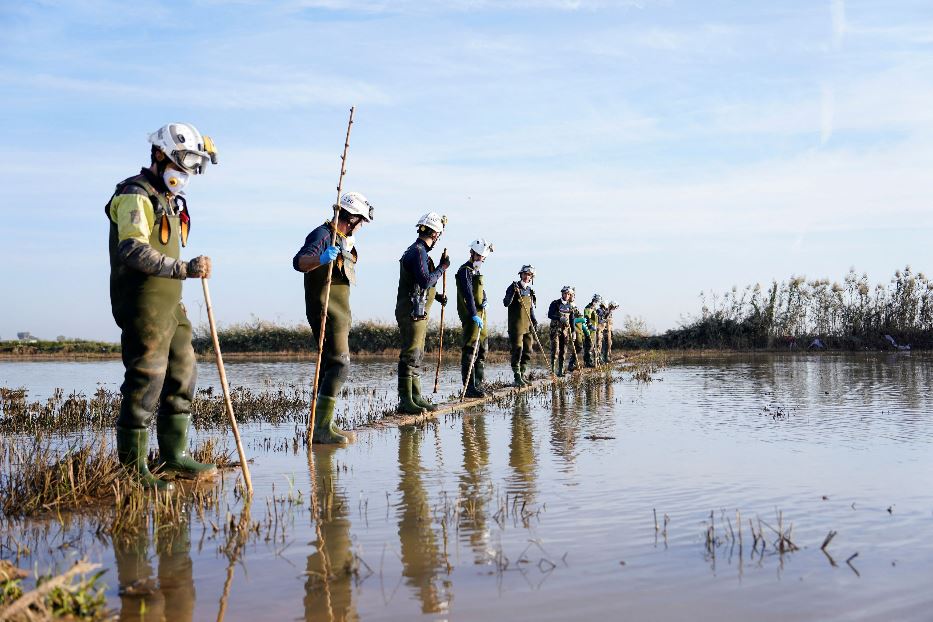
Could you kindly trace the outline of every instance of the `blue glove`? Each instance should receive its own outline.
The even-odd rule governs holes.
[[[473,315],[472,319],[479,329],[482,329],[484,324],[482,318],[478,315]]]
[[[574,321],[575,324],[584,324],[586,323],[586,319],[584,318],[576,318]]]
[[[319,259],[321,265],[325,265],[336,259],[339,254],[339,249],[334,245],[329,246],[320,254]]]

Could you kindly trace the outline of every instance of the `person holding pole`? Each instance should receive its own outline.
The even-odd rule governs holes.
[[[533,346],[533,332],[537,327],[538,322],[535,316],[536,295],[532,287],[536,269],[528,263],[519,270],[519,280],[512,282],[506,291],[503,301],[503,305],[508,308],[508,333],[511,356],[511,366],[514,378],[514,386],[523,387],[531,384],[525,376],[527,367],[530,360]]]
[[[548,317],[551,322],[550,329],[551,351],[551,367],[555,370],[558,377],[562,377],[564,373],[564,360],[567,353],[572,360],[573,354],[573,331],[572,324],[575,308],[573,304],[574,288],[567,284],[561,290],[561,297],[551,302],[548,313]]]
[[[420,371],[424,353],[427,321],[434,299],[444,306],[448,303],[446,295],[436,292],[436,284],[450,265],[450,258],[444,252],[437,267],[429,255],[443,232],[447,222],[447,217],[431,211],[421,217],[416,225],[418,237],[408,248],[400,259],[400,272],[395,313],[401,338],[398,372],[399,413],[420,414],[427,410],[434,411],[437,407],[422,395]]]
[[[346,192],[340,198],[338,205],[334,206],[335,217],[316,228],[306,237],[305,242],[293,258],[293,268],[304,274],[306,316],[316,339],[320,340],[322,310],[327,306],[326,324],[324,330],[314,426],[311,440],[316,444],[347,444],[351,439],[333,423],[337,396],[348,374],[349,360],[349,330],[351,322],[350,297],[350,286],[356,282],[355,271],[358,256],[354,237],[364,223],[373,221],[374,209],[367,199],[359,192]],[[328,299],[325,303],[327,272],[326,266],[333,262]],[[335,233],[337,240],[335,245],[331,242]]]
[[[188,261],[180,259],[181,249],[186,245],[191,222],[184,192],[190,177],[204,173],[208,163],[217,164],[217,154],[212,140],[187,123],[169,123],[150,135],[150,165],[119,183],[104,210],[109,218],[110,292],[112,315],[121,330],[121,350],[125,373],[121,387],[122,401],[116,425],[117,454],[120,462],[142,487],[158,490],[172,490],[172,484],[152,474],[147,465],[149,426],[155,410],[160,471],[194,479],[216,476],[216,466],[195,461],[188,453],[188,436],[196,377],[196,359],[192,344],[192,328],[181,300],[182,281],[188,278],[208,278],[211,273],[211,259],[202,255]]]
[[[470,244],[470,258],[460,266],[455,277],[457,289],[457,308],[462,327],[461,371],[464,389],[461,397],[481,398],[486,396],[482,386],[485,369],[485,359],[487,348],[488,328],[486,324],[486,309],[487,299],[484,289],[481,268],[486,257],[494,250],[492,245],[483,238],[478,238]]]
[[[583,310],[583,316],[586,320],[586,326],[590,333],[583,338],[583,353],[585,366],[589,368],[597,366],[601,363],[600,357],[601,337],[600,324],[598,316],[598,312],[603,303],[602,297],[598,294],[594,294],[591,302],[586,305]]]

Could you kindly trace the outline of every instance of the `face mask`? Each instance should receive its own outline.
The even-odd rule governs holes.
[[[340,247],[346,252],[351,252],[355,244],[355,240],[354,236],[350,235],[340,239]]]
[[[479,270],[483,264],[483,260],[477,260],[472,262],[473,269],[475,270]]]
[[[181,193],[187,184],[190,176],[185,172],[169,168],[163,172],[163,179],[166,186],[171,193],[176,195]]]

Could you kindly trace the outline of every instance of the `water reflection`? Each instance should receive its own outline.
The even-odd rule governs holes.
[[[534,502],[537,489],[537,480],[536,475],[538,467],[537,458],[535,450],[534,425],[527,399],[523,397],[516,402],[512,409],[511,424],[511,434],[509,446],[509,465],[511,472],[507,479],[507,492],[511,495],[522,495],[524,502],[530,503]]]
[[[550,441],[553,454],[563,460],[561,471],[568,473],[573,472],[573,464],[576,457],[579,432],[579,422],[581,409],[570,406],[567,389],[563,386],[554,385],[551,390]]]
[[[192,620],[195,600],[195,589],[193,579],[193,566],[190,554],[190,525],[186,523],[160,525],[153,536],[147,528],[142,528],[134,535],[126,537],[115,537],[113,542],[121,603],[120,620],[155,622],[184,622]],[[149,554],[154,539],[155,545],[156,567]]]
[[[487,506],[492,494],[492,486],[489,470],[489,445],[486,432],[486,421],[483,415],[464,415],[462,421],[461,439],[463,450],[463,469],[459,477],[459,492],[464,506],[459,516],[459,529],[462,539],[467,542],[474,553],[474,562],[478,564],[486,563],[493,554],[489,547],[489,528],[487,524]]]
[[[311,621],[328,620],[334,621],[357,620],[358,616],[353,598],[352,580],[355,567],[353,554],[351,549],[349,509],[346,493],[340,481],[340,473],[336,459],[337,449],[322,447],[309,453],[309,466],[312,483],[312,518],[315,524],[314,552],[307,558],[304,604],[305,620]]]
[[[422,613],[434,613],[447,611],[451,598],[451,586],[449,578],[440,576],[442,571],[446,573],[448,567],[436,533],[432,527],[432,515],[428,492],[421,477],[424,471],[421,461],[421,451],[425,433],[423,429],[403,428],[400,433],[398,456],[400,478],[398,487],[401,494],[401,502],[398,508],[398,531],[405,584],[411,588],[416,599],[420,602]]]

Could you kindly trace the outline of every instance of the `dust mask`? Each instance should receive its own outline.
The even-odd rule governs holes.
[[[355,239],[353,235],[343,237],[339,239],[339,244],[342,250],[346,252],[351,252],[354,247],[355,243]]]
[[[167,168],[163,174],[163,180],[170,193],[177,195],[181,193],[187,184],[189,179],[189,175],[182,171],[175,169]]]

